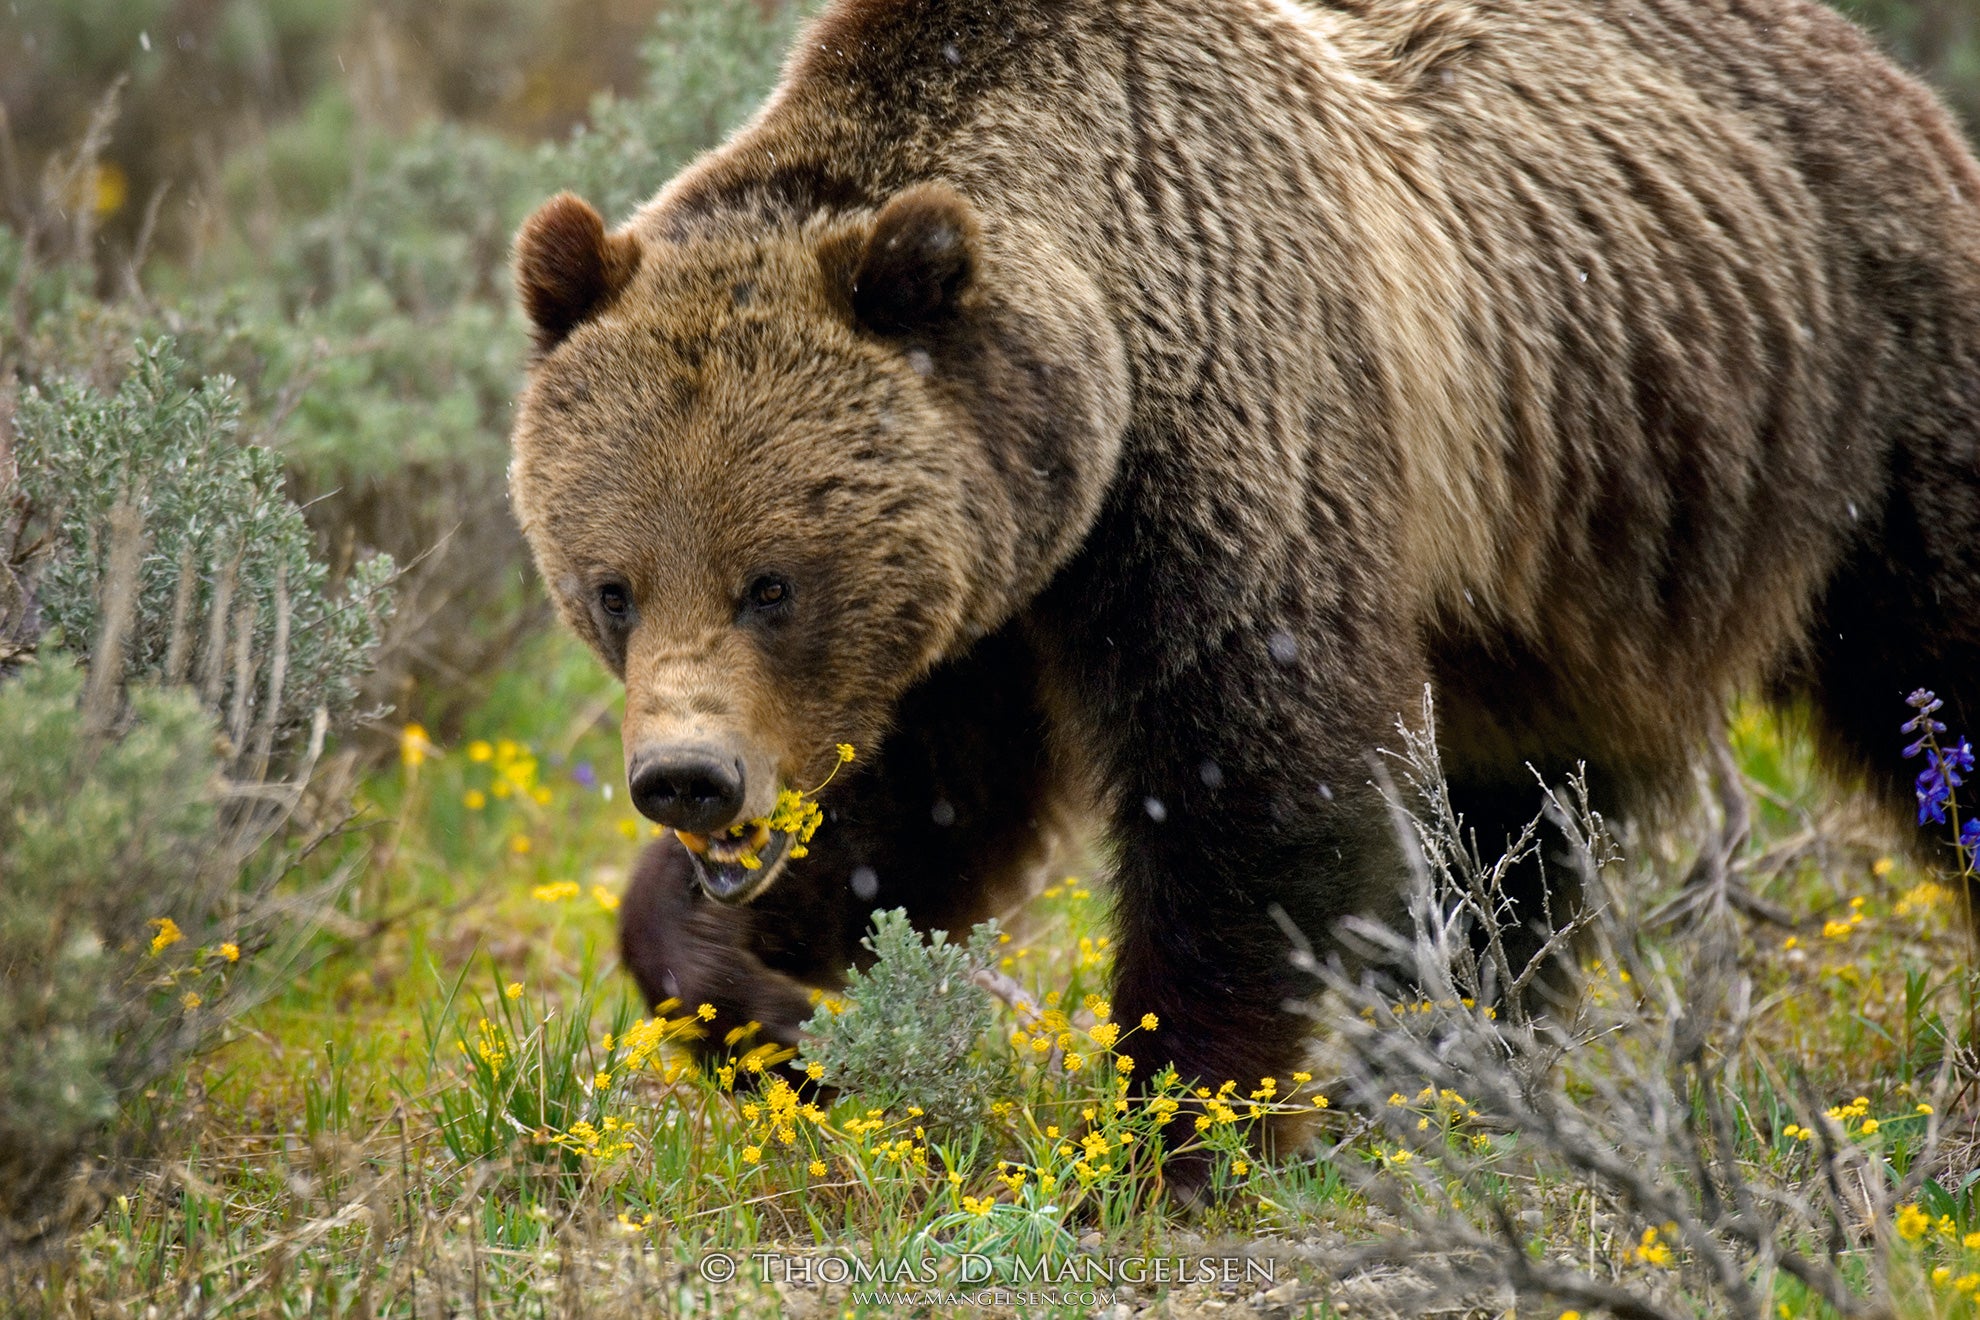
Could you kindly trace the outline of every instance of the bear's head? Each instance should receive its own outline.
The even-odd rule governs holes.
[[[595,210],[568,193],[548,202],[525,224],[517,244],[518,287],[538,345],[513,432],[512,501],[560,614],[626,682],[624,748],[632,801],[643,814],[683,834],[709,894],[741,902],[765,889],[794,851],[793,835],[767,827],[783,790],[807,790],[828,776],[840,744],[877,747],[900,696],[935,664],[1008,621],[1072,554],[1095,518],[1113,473],[1127,412],[1123,354],[1092,282],[1040,236],[990,227],[948,186],[923,183],[870,210],[777,223],[741,216],[670,222],[664,197],[625,230],[608,234]]]

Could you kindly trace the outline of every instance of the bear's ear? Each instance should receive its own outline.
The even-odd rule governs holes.
[[[631,278],[641,258],[638,240],[629,234],[607,235],[599,212],[574,194],[561,192],[537,209],[525,222],[516,241],[516,273],[519,295],[533,326],[539,352],[549,352],[577,326],[614,298]]]
[[[974,276],[979,233],[977,219],[966,201],[943,183],[922,183],[896,194],[882,209],[860,255],[850,289],[853,312],[864,325],[885,335],[919,329],[952,315]]]

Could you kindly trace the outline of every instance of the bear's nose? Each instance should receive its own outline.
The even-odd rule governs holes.
[[[709,834],[731,825],[742,809],[745,793],[743,769],[740,760],[726,757],[709,748],[677,746],[639,755],[629,769],[629,788],[635,807],[645,816],[662,825],[697,834]]]

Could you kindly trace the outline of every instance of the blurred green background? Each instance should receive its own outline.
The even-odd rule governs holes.
[[[15,0],[0,40],[0,442],[23,389],[74,376],[107,390],[125,373],[139,338],[172,337],[191,383],[224,374],[243,408],[242,438],[279,449],[335,580],[372,550],[389,551],[403,569],[397,611],[366,700],[448,732],[481,696],[515,646],[546,619],[502,492],[508,419],[527,344],[509,303],[510,235],[531,204],[567,186],[620,217],[748,113],[771,84],[797,16],[791,0],[670,3],[634,0]]]

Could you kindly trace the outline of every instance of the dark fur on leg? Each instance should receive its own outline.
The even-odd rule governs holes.
[[[796,1047],[802,1023],[813,1012],[810,994],[798,981],[765,965],[752,946],[755,913],[709,900],[695,883],[688,854],[676,838],[669,836],[654,842],[642,853],[620,907],[621,955],[649,1008],[678,1000],[680,1012],[693,1013],[702,1003],[714,1006],[715,1017],[703,1025],[703,1055],[725,1052],[728,1033],[758,1023],[738,1044],[742,1051],[764,1043]]]

